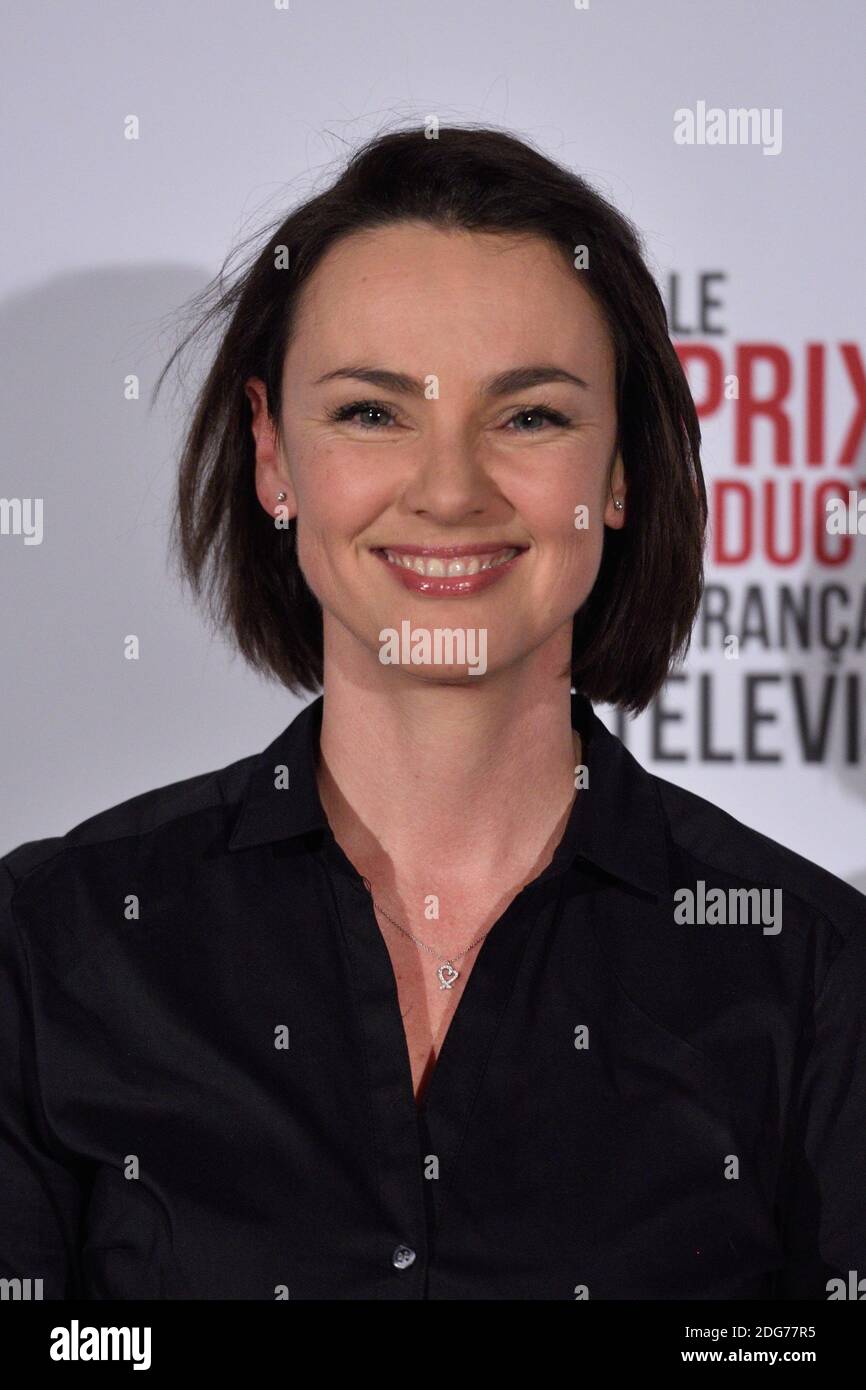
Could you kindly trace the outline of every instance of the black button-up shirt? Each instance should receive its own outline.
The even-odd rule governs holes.
[[[330,833],[314,779],[323,699],[314,700],[262,754],[126,801],[57,838],[24,844],[2,859],[0,1052],[0,1277],[43,1280],[44,1297],[210,1299],[563,1299],[828,1297],[827,1280],[866,1269],[866,898],[839,879],[643,768],[578,695],[572,703],[588,773],[551,864],[517,896],[482,942],[420,1106],[416,1105],[393,970],[366,888]],[[739,889],[782,890],[779,921],[680,921],[677,895]]]

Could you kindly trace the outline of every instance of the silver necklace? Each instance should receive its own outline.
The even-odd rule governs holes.
[[[461,951],[447,958],[442,957],[437,950],[409,932],[391,917],[372,896],[372,889],[369,880],[364,877],[363,881],[370,894],[374,905],[381,914],[406,937],[420,946],[434,957],[438,955],[441,962],[437,969],[437,974],[440,984],[440,989],[451,989],[460,975],[453,962],[460,959],[484,940],[492,928],[477,938]]]
[[[438,956],[441,963],[436,970],[441,989],[451,989],[460,975],[453,962],[460,959],[485,939],[492,927],[469,944],[464,950],[447,958],[442,957],[436,949],[408,931],[387,913],[373,897],[370,881],[362,875],[362,880],[370,895],[374,906],[380,914],[409,939],[433,956]],[[575,752],[579,746],[582,752],[582,745],[575,745]]]

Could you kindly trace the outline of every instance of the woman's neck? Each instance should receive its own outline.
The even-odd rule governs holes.
[[[550,860],[563,831],[575,793],[574,765],[582,761],[579,738],[571,728],[571,698],[568,677],[506,675],[474,686],[427,683],[391,670],[374,685],[326,669],[318,778],[321,799],[336,839],[361,873],[412,895],[446,871],[451,890],[521,878],[528,882]]]

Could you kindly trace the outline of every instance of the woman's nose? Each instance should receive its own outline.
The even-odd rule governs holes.
[[[474,515],[485,512],[499,493],[483,461],[479,447],[463,437],[458,439],[452,435],[424,444],[405,493],[405,502],[413,511],[425,513],[442,521],[455,522],[467,515]]]

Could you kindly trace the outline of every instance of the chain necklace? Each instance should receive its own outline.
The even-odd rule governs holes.
[[[492,927],[473,941],[461,951],[449,957],[444,957],[433,947],[408,931],[391,917],[373,897],[370,881],[362,875],[362,880],[371,897],[374,906],[384,918],[406,937],[435,957],[438,955],[441,963],[436,970],[441,989],[451,989],[460,975],[453,962],[460,959],[485,939]],[[575,753],[582,750],[582,744],[575,741]]]
[[[372,889],[369,880],[364,877],[363,881],[371,897],[373,904],[382,915],[405,936],[420,946],[434,957],[438,955],[441,962],[437,969],[437,974],[440,984],[440,989],[451,989],[460,975],[453,962],[461,958],[486,938],[492,928],[477,938],[461,951],[447,958],[443,957],[437,950],[409,932],[391,917],[372,896]]]

